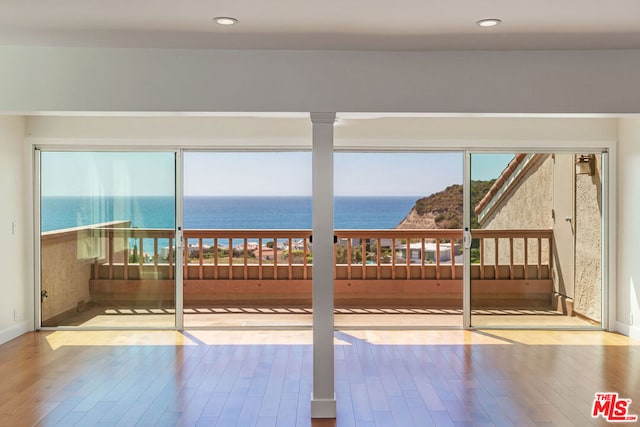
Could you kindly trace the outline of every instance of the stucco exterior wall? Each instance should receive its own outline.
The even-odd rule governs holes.
[[[493,210],[482,221],[480,226],[484,229],[551,229],[553,225],[552,211],[553,201],[553,163],[551,155],[536,155],[532,160],[531,167],[523,171],[517,182],[502,198]],[[509,264],[509,241],[502,238],[499,242],[499,254],[498,259],[500,264]],[[524,243],[520,238],[514,241],[514,263],[524,263]],[[485,241],[484,260],[485,264],[492,264],[495,256],[494,243],[490,240]],[[529,262],[537,262],[537,241],[529,241]],[[549,263],[549,251],[547,242],[543,242],[542,249],[542,264]]]
[[[602,164],[600,155],[595,155],[595,174],[591,176],[583,174],[576,174],[575,254],[575,287],[574,310],[579,313],[597,321],[601,320],[601,257],[602,193]]]
[[[91,278],[92,266],[97,258],[103,258],[106,253],[106,239],[96,237],[90,226],[42,233],[41,241],[41,289],[47,296],[42,299],[41,308],[42,323],[46,326],[55,326],[50,322],[56,323],[55,317],[62,315],[70,311],[81,309],[83,305],[91,302],[89,283]],[[112,227],[128,227],[130,222],[120,222],[101,225]],[[115,261],[122,261],[123,247],[114,248],[116,254]]]
[[[575,174],[574,237],[574,265],[562,267],[574,269],[574,292],[573,311],[596,321],[601,321],[601,235],[602,213],[602,170],[601,155],[596,155],[595,175]],[[539,155],[537,162],[524,172],[521,179],[514,183],[492,211],[481,221],[482,229],[542,228],[553,229],[553,211],[557,209],[553,199],[554,195],[553,180],[554,167],[552,155]],[[507,239],[502,239],[499,244],[499,263],[509,263],[509,248]],[[514,263],[518,264],[523,262],[524,245],[522,241],[514,241]],[[495,254],[492,240],[485,243],[485,263],[492,264]],[[529,242],[529,260],[535,260],[537,253],[537,242]],[[548,263],[548,246],[543,245],[542,254],[542,263]],[[573,194],[555,196],[573,198]],[[555,260],[560,258],[554,255]]]
[[[44,325],[48,324],[50,319],[70,310],[76,309],[78,302],[88,303],[90,299],[89,284],[93,259],[83,257],[81,253],[89,236],[86,229],[57,233],[50,233],[42,236],[42,263],[41,267],[42,275],[42,293],[46,292],[46,297],[42,297],[42,320]]]

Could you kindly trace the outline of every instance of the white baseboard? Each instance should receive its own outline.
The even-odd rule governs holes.
[[[618,321],[613,322],[613,328],[610,330],[613,332],[617,332],[623,335],[628,336],[629,336],[629,325],[626,324]]]
[[[633,339],[640,340],[640,327],[629,325],[622,322],[617,321],[615,324],[615,331],[626,336]]]
[[[27,321],[23,321],[21,322],[17,322],[13,325],[0,331],[0,344],[5,343],[21,335],[30,331],[29,325]]]
[[[335,393],[333,399],[314,399],[312,392],[311,399],[311,418],[336,418],[337,412],[336,406],[336,402]]]
[[[625,325],[628,329],[628,333],[624,335],[626,335],[631,338],[633,339],[640,340],[640,328],[636,326],[629,326]]]

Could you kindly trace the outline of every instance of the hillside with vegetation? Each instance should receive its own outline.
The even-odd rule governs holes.
[[[414,206],[405,218],[400,223],[396,228],[401,229],[415,229],[419,228],[436,229],[459,229],[463,227],[463,186],[456,184],[448,187],[441,191],[417,200]],[[471,181],[471,201],[472,207],[475,207],[489,190],[495,180],[487,181]],[[471,224],[473,229],[478,227],[476,215],[472,213]]]

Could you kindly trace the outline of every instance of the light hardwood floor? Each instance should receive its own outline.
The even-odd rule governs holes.
[[[255,425],[310,426],[309,407],[312,368],[310,331],[199,331],[67,331],[30,333],[0,346],[0,426],[60,425],[187,426],[250,426]],[[613,391],[633,400],[630,413],[640,414],[640,343],[619,335],[601,332],[525,331],[389,331],[351,330],[335,332],[337,420],[314,421],[313,425],[376,426],[556,425],[561,426],[607,425],[604,420],[590,418],[595,392]]]

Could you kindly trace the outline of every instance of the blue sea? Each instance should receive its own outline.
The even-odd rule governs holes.
[[[308,229],[312,228],[311,197],[185,197],[184,202],[184,229]],[[41,201],[41,222],[42,232],[117,220],[131,220],[133,227],[144,228],[175,228],[175,211],[172,197],[43,197]],[[420,196],[413,197],[336,197],[334,204],[334,228],[339,229],[392,229],[403,220]]]

